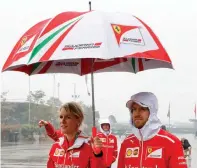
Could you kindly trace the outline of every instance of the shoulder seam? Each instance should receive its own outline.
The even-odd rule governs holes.
[[[130,139],[135,138],[135,135],[132,135],[130,136],[126,138],[125,138],[123,142]]]
[[[158,135],[156,136],[159,136],[163,138],[167,139],[173,143],[176,143],[174,142],[176,141],[171,138],[165,135],[156,134]]]

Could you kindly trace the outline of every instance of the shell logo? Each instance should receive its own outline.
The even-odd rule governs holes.
[[[132,149],[128,149],[126,154],[127,156],[131,156],[132,154]]]

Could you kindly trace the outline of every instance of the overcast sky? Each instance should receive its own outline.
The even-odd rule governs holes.
[[[141,72],[137,74],[125,73],[104,73],[95,75],[95,88],[96,110],[99,110],[101,117],[106,117],[110,114],[114,114],[118,121],[129,121],[129,113],[125,106],[126,102],[132,94],[141,91],[150,91],[156,94],[159,100],[159,116],[163,121],[167,121],[167,115],[169,103],[171,101],[171,112],[172,120],[183,121],[188,121],[189,118],[194,118],[194,105],[197,100],[197,56],[196,52],[197,44],[196,40],[197,36],[197,12],[196,8],[197,4],[196,0],[121,0],[92,0],[92,10],[130,12],[141,19],[149,25],[159,38],[172,60],[175,70],[165,69],[159,69]],[[54,16],[64,11],[88,11],[88,0],[35,0],[31,1],[23,0],[7,0],[5,1],[0,1],[0,42],[1,46],[0,55],[0,69],[2,67],[15,44],[24,32],[37,22]],[[71,101],[74,87],[73,83],[76,83],[77,88],[77,92],[80,96],[79,100],[89,104],[91,103],[91,97],[88,96],[86,87],[84,77],[68,74],[56,74],[56,97],[57,95],[57,83],[60,82],[60,99],[64,102]],[[28,93],[28,81],[29,77],[23,73],[13,72],[5,72],[1,74],[1,91],[9,91],[8,95],[8,99],[25,100]],[[33,91],[41,89],[45,92],[48,98],[53,96],[53,75],[49,74],[47,75],[37,75],[30,77],[31,83],[31,90]]]

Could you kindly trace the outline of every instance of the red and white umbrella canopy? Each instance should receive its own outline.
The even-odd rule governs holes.
[[[120,71],[137,73],[137,72],[149,69],[160,68],[172,68],[171,61],[167,53],[158,39],[151,29],[142,21],[133,15],[124,13],[111,13],[96,11],[89,12],[63,12],[51,19],[48,19],[37,24],[25,33],[19,40],[12,51],[3,68],[3,71],[11,70],[24,72],[30,75],[48,73],[73,73],[83,75],[90,73],[92,65],[92,58],[94,58],[94,72]]]

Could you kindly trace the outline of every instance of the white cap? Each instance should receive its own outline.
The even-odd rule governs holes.
[[[137,103],[138,104],[143,107],[147,107],[150,109],[148,110],[153,109],[154,109],[154,111],[156,110],[157,112],[158,108],[158,102],[156,97],[153,93],[149,92],[140,92],[136,94],[135,94],[132,96],[131,97],[126,104],[126,107],[129,108],[132,106],[133,102]]]
[[[109,119],[105,118],[106,119],[102,119],[99,121],[100,125],[103,124],[109,124],[110,126],[110,122]]]

